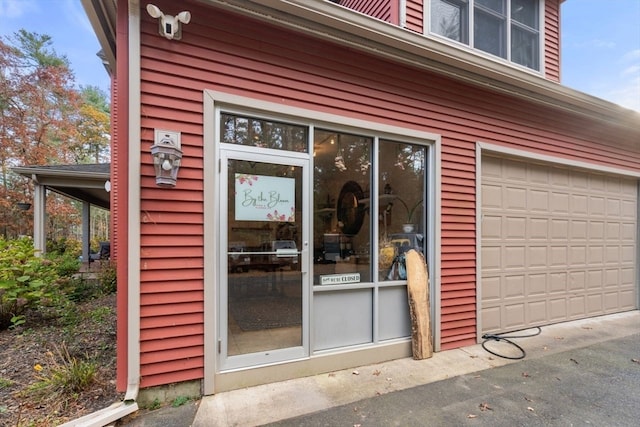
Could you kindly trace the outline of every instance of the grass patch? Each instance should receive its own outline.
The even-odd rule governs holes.
[[[43,367],[37,364],[34,368],[38,374],[38,380],[27,388],[27,394],[47,399],[63,396],[74,396],[83,391],[87,390],[95,381],[98,368],[96,363],[86,360],[81,360],[70,355],[64,341],[60,347],[55,346],[55,354],[49,351],[47,354],[49,360],[48,367]]]
[[[179,407],[187,403],[190,399],[189,397],[183,396],[178,396],[178,397],[174,399],[172,403],[172,407]]]
[[[2,389],[10,387],[14,384],[14,382],[8,379],[0,377],[0,389]]]

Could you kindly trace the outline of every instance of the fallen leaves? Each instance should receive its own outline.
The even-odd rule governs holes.
[[[480,404],[479,407],[481,411],[493,410],[488,403],[484,402]]]

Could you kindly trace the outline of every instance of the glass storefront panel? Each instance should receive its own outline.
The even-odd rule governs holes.
[[[368,198],[371,186],[372,138],[324,130],[316,130],[314,134],[314,202],[313,240],[314,262],[314,285],[368,282],[372,281],[371,250],[371,217],[365,202]]]
[[[378,183],[381,193],[378,197],[378,224],[379,258],[378,256],[379,280],[406,280],[406,271],[402,255],[411,248],[424,253],[426,220],[424,199],[426,192],[425,170],[426,166],[426,147],[422,146],[381,140],[379,144],[379,172]]]
[[[220,142],[225,143],[298,152],[308,152],[308,128],[305,126],[301,126],[270,120],[255,118],[227,113],[221,113]]]

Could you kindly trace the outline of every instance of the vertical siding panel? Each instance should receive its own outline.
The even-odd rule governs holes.
[[[441,323],[442,349],[475,343],[476,290],[475,143],[480,141],[615,167],[640,169],[640,154],[637,149],[638,131],[616,129],[575,115],[456,82],[442,76],[396,64],[355,51],[218,10],[191,1],[187,6],[194,17],[180,43],[167,41],[157,35],[157,23],[142,13],[142,121],[141,326],[143,387],[202,377],[202,364],[203,282],[203,123],[202,90],[210,89],[438,134],[442,143],[442,205]],[[155,184],[149,151],[155,127],[182,131],[184,158],[175,189],[159,189]],[[184,344],[178,340],[158,342],[159,335],[177,336],[186,330],[192,331]],[[169,3],[159,0],[161,9]]]
[[[560,6],[560,0],[545,0],[545,34],[544,47],[545,75],[547,79],[557,82],[560,82]]]
[[[429,0],[406,0],[406,29],[422,34],[425,32],[423,21],[425,11],[424,2]]]
[[[398,0],[342,0],[339,4],[348,8],[387,22],[398,25],[399,24],[398,17]]]

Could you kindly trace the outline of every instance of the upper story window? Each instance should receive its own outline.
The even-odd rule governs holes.
[[[535,70],[540,70],[540,25],[539,0],[430,0],[431,4],[430,13],[430,24],[431,32],[468,45],[474,48]]]

